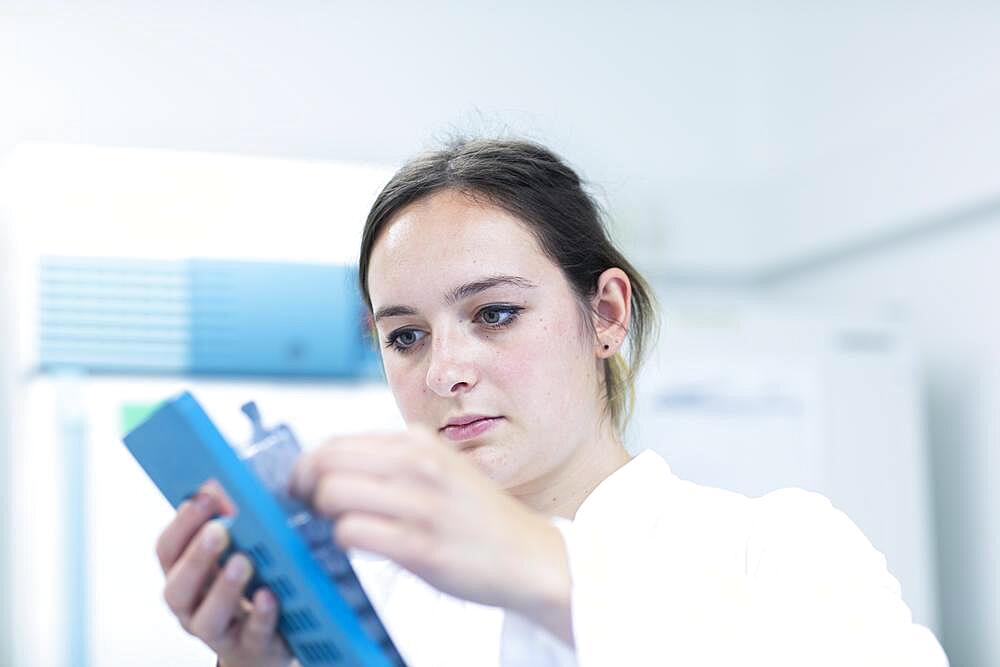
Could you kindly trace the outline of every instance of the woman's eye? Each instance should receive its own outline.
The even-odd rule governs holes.
[[[401,352],[406,352],[416,344],[423,336],[425,332],[409,329],[392,332],[386,339],[386,346],[391,347]]]
[[[492,327],[501,327],[511,324],[520,312],[521,308],[512,306],[493,306],[482,309],[479,313],[479,319],[485,324]]]
[[[513,324],[523,307],[504,305],[502,306],[488,306],[483,308],[476,314],[475,318],[489,328],[497,329]],[[401,353],[406,353],[417,346],[427,333],[416,329],[401,329],[388,334],[385,340],[385,346]]]

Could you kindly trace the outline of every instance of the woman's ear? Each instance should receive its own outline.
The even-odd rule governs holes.
[[[596,335],[596,353],[601,358],[609,358],[619,351],[624,341],[630,323],[631,307],[631,284],[627,274],[619,268],[609,268],[599,276],[596,292],[591,303],[594,328]]]

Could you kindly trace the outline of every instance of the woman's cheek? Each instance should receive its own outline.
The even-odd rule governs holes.
[[[542,321],[533,330],[530,336],[521,337],[511,349],[507,350],[502,361],[495,367],[508,383],[526,394],[533,394],[529,400],[549,399],[554,398],[555,388],[561,386],[564,391],[574,360],[579,361],[579,354],[571,350],[572,332],[567,331],[568,325]]]
[[[426,385],[426,377],[424,373],[419,372],[419,368],[414,366],[408,367],[403,364],[396,363],[391,359],[386,359],[383,366],[385,371],[386,379],[401,415],[407,424],[420,423],[422,415],[422,407],[427,400],[426,395],[430,390]]]

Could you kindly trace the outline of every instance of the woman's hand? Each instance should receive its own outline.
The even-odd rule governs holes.
[[[216,652],[223,667],[287,667],[292,664],[292,656],[276,632],[277,604],[273,595],[265,589],[256,591],[252,602],[243,598],[242,593],[252,574],[252,565],[245,555],[233,554],[221,569],[217,563],[228,542],[228,534],[222,525],[210,519],[221,514],[233,514],[233,508],[217,485],[208,485],[192,500],[182,504],[173,520],[160,535],[155,549],[166,578],[164,595],[167,605],[185,630],[202,641]]]
[[[335,522],[335,539],[343,548],[355,548],[384,555],[446,593],[483,604],[508,608],[539,623],[571,645],[570,582],[566,551],[559,531],[546,519],[503,492],[474,465],[427,430],[417,429],[394,434],[337,438],[302,456],[293,474],[292,491]]]

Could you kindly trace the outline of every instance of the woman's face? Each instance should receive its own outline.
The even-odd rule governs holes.
[[[476,202],[460,193],[445,190],[405,207],[392,221],[373,247],[368,272],[370,294],[387,380],[406,423],[431,428],[444,443],[467,455],[503,488],[542,486],[597,432],[601,418],[600,363],[577,299],[562,272],[542,251],[525,225],[501,209]]]

